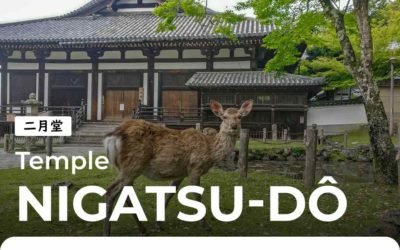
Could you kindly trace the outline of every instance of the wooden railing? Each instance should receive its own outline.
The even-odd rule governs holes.
[[[309,103],[309,106],[313,107],[326,106],[330,106],[345,105],[362,104],[363,102],[364,101],[360,98],[356,98],[358,99],[342,100],[324,100],[314,101]]]
[[[80,106],[44,106],[39,109],[39,111],[44,112],[46,112],[51,111],[51,112],[53,116],[70,116],[72,119],[72,127],[73,131],[77,130],[82,124],[86,119],[86,108],[85,104]]]
[[[72,120],[72,127],[73,131],[77,130],[82,124],[86,119],[86,105],[82,102],[82,106],[39,106],[39,114],[57,116],[71,116]],[[9,122],[7,122],[7,114],[13,114],[19,116],[26,116],[26,104],[9,104],[0,106],[0,126],[4,128],[0,128],[0,135],[4,129],[5,132],[9,126]]]
[[[175,124],[194,124],[201,121],[202,114],[203,110],[200,108],[196,108],[190,109],[186,108],[182,109],[175,109],[160,107],[152,107],[140,106],[134,110],[133,115],[133,119],[142,119],[150,121],[164,123],[168,124],[172,123]]]

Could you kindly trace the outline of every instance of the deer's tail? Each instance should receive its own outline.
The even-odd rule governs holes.
[[[121,143],[120,138],[114,135],[107,135],[105,139],[104,140],[104,145],[106,153],[110,163],[110,165],[114,165],[114,166],[118,167],[118,157],[121,147]]]

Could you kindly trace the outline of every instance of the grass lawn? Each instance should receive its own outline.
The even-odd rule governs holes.
[[[257,140],[250,140],[249,143],[249,149],[252,150],[259,150],[259,151],[271,149],[275,149],[294,148],[304,148],[305,146],[303,142],[298,141],[294,141],[285,143],[281,141],[268,141],[264,143],[264,142]],[[236,147],[239,148],[239,142],[238,140]]]
[[[285,143],[281,141],[272,141],[270,140],[265,143],[259,140],[250,140],[249,145],[249,150],[259,150],[259,151],[271,149],[295,148],[305,148],[304,142],[299,141],[292,141]],[[348,147],[355,147],[359,145],[370,145],[368,131],[366,127],[362,127],[362,128],[348,132]],[[342,144],[344,143],[344,135],[336,135],[334,136],[327,136],[328,140]],[[392,137],[393,144],[398,145],[398,139],[397,135]],[[239,148],[239,142],[237,142],[237,148]]]
[[[348,132],[348,145],[349,147],[353,147],[359,145],[368,145],[370,144],[369,140],[368,129],[365,127],[360,128],[360,129]],[[338,135],[334,136],[328,136],[328,139],[335,142],[342,144],[344,143],[344,136],[342,135]],[[398,139],[397,135],[396,135],[392,137],[392,139],[393,143],[397,144],[398,143]]]
[[[204,232],[197,223],[190,223],[179,221],[176,217],[178,211],[191,212],[188,209],[178,204],[175,197],[172,201],[166,215],[167,221],[165,231],[149,235],[156,235],[228,236],[232,235],[243,236],[283,236],[312,235],[316,236],[325,235],[362,235],[368,228],[377,224],[380,213],[387,209],[400,208],[400,199],[395,187],[376,186],[372,184],[338,184],[347,196],[348,202],[347,212],[343,218],[338,221],[330,223],[320,222],[311,216],[307,208],[302,217],[293,222],[269,222],[269,186],[274,185],[289,185],[304,190],[302,182],[280,176],[269,175],[265,172],[257,171],[251,171],[247,179],[241,180],[237,172],[225,172],[215,169],[203,178],[202,182],[207,191],[203,195],[207,210],[207,216],[210,224],[213,228],[212,232]],[[102,222],[90,223],[80,220],[72,210],[72,197],[77,190],[88,185],[108,186],[117,174],[113,169],[102,171],[82,171],[73,177],[68,170],[43,170],[39,171],[14,169],[0,170],[0,243],[10,236],[98,236],[102,234]],[[72,181],[73,185],[69,192],[69,222],[58,222],[58,197],[57,190],[53,190],[53,222],[45,222],[30,208],[28,216],[28,222],[18,222],[18,186],[26,185],[37,197],[41,197],[43,185],[49,185],[66,180]],[[209,203],[209,189],[210,185],[217,185],[221,187],[221,209],[228,213],[232,207],[232,196],[233,186],[238,185],[244,186],[244,209],[240,219],[231,223],[223,223],[212,218]],[[145,212],[150,221],[144,224],[149,228],[153,228],[155,213],[155,195],[144,194],[144,187],[150,185],[166,185],[166,182],[153,182],[141,177],[136,182],[136,190]],[[112,236],[129,236],[138,235],[138,231],[130,215],[120,216],[120,221],[113,223]],[[93,195],[89,195],[84,200],[84,207],[87,212],[96,213],[98,202],[103,202],[103,198]],[[336,199],[327,195],[321,198],[319,205],[322,211],[333,212],[336,208]],[[294,207],[294,201],[285,196],[280,205],[281,212],[290,212]],[[264,199],[266,208],[248,208],[248,199]],[[310,193],[304,192],[307,198]]]

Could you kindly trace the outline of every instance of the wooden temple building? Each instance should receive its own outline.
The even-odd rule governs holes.
[[[205,18],[200,22],[182,13],[175,20],[177,29],[169,32],[156,33],[160,19],[152,14],[152,9],[158,4],[156,0],[93,0],[80,8],[65,15],[45,19],[0,25],[0,61],[1,65],[0,102],[2,115],[21,112],[21,100],[25,100],[30,93],[35,93],[46,109],[74,109],[84,104],[86,120],[91,121],[116,121],[132,117],[148,119],[154,121],[162,121],[171,126],[199,121],[210,126],[217,122],[207,108],[210,99],[215,99],[227,106],[238,106],[244,99],[254,99],[256,109],[246,121],[250,127],[266,127],[274,123],[302,132],[306,123],[308,100],[319,91],[324,83],[323,79],[287,74],[277,76],[261,72],[267,62],[275,53],[262,47],[263,39],[274,27],[261,24],[254,19],[249,19],[232,27],[239,41],[232,41],[214,32],[213,11],[209,11]]]

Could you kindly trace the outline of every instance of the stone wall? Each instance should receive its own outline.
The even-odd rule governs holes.
[[[336,162],[348,161],[363,162],[372,162],[372,154],[369,146],[362,145],[352,148],[343,148],[339,146],[331,145],[326,145],[328,146],[319,147],[317,151],[317,156],[319,161]],[[288,147],[286,148],[276,148],[257,150],[249,150],[249,160],[276,161],[305,161],[305,149],[301,147]]]

